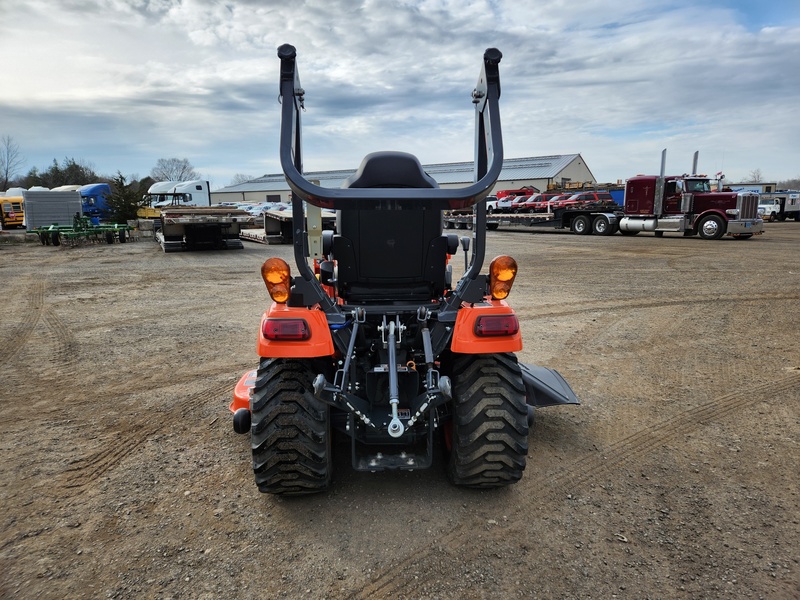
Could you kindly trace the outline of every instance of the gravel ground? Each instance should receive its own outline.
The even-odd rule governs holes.
[[[522,482],[499,491],[470,491],[449,486],[441,459],[425,472],[353,473],[347,456],[335,457],[335,484],[329,493],[306,498],[283,499],[259,493],[253,481],[247,437],[234,434],[227,406],[239,375],[256,365],[255,341],[259,318],[268,300],[258,269],[267,255],[290,257],[291,247],[250,244],[240,251],[165,254],[151,241],[57,249],[0,237],[0,520],[0,597],[19,598],[766,598],[800,598],[800,502],[797,476],[800,385],[800,223],[767,223],[765,235],[749,240],[706,241],[676,236],[601,237],[513,230],[489,232],[489,257],[504,252],[517,258],[521,271],[509,300],[521,318],[525,345],[520,360],[557,368],[573,386],[583,405],[541,409],[530,435],[530,456]]]

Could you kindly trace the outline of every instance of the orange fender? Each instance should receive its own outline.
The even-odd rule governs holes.
[[[321,310],[315,308],[309,309],[302,307],[290,307],[285,304],[273,303],[269,310],[264,313],[262,317],[258,335],[257,350],[259,356],[267,358],[306,358],[326,356],[332,356],[334,352],[334,346],[325,313]],[[303,320],[307,326],[309,335],[305,339],[289,340],[281,340],[267,339],[264,334],[266,321],[272,319]]]
[[[233,413],[240,408],[250,409],[250,394],[255,382],[257,370],[253,369],[244,373],[234,388],[233,400],[229,406],[229,410]]]
[[[515,332],[499,335],[484,336],[476,334],[476,323],[480,317],[489,315],[494,316],[513,316],[516,321],[514,310],[503,300],[491,300],[484,303],[473,305],[464,305],[458,312],[454,328],[451,346],[452,352],[467,354],[485,354],[515,352],[522,350],[522,339],[518,324]]]

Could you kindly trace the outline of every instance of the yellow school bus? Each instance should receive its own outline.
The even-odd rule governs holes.
[[[0,197],[0,221],[4,229],[14,228],[23,226],[24,218],[24,199],[20,196],[14,197]]]

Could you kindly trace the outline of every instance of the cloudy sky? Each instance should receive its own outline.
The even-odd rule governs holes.
[[[296,46],[307,111],[303,114],[306,170],[355,168],[366,153],[378,150],[403,150],[416,154],[424,164],[472,160],[473,110],[470,98],[486,47],[501,49],[501,110],[506,158],[580,152],[598,181],[611,181],[658,170],[661,149],[668,148],[668,171],[688,172],[694,150],[700,150],[700,170],[741,181],[757,168],[769,182],[800,177],[800,0],[626,0],[306,0],[0,0],[0,136],[11,135],[26,160],[21,174],[70,157],[92,166],[100,174],[146,177],[159,158],[186,158],[216,188],[229,184],[235,174],[261,175],[278,172],[278,46],[286,42]]]

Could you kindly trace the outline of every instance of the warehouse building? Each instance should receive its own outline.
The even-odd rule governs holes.
[[[561,155],[505,159],[500,175],[492,193],[502,189],[516,189],[528,186],[543,191],[554,185],[561,186],[572,183],[597,183],[580,154]],[[290,202],[291,192],[282,173],[261,177],[244,183],[221,188],[211,193],[212,203],[231,202]],[[424,170],[444,188],[463,187],[473,182],[473,162],[468,162],[423,165]],[[310,172],[304,174],[307,179],[323,187],[338,188],[356,169]]]

